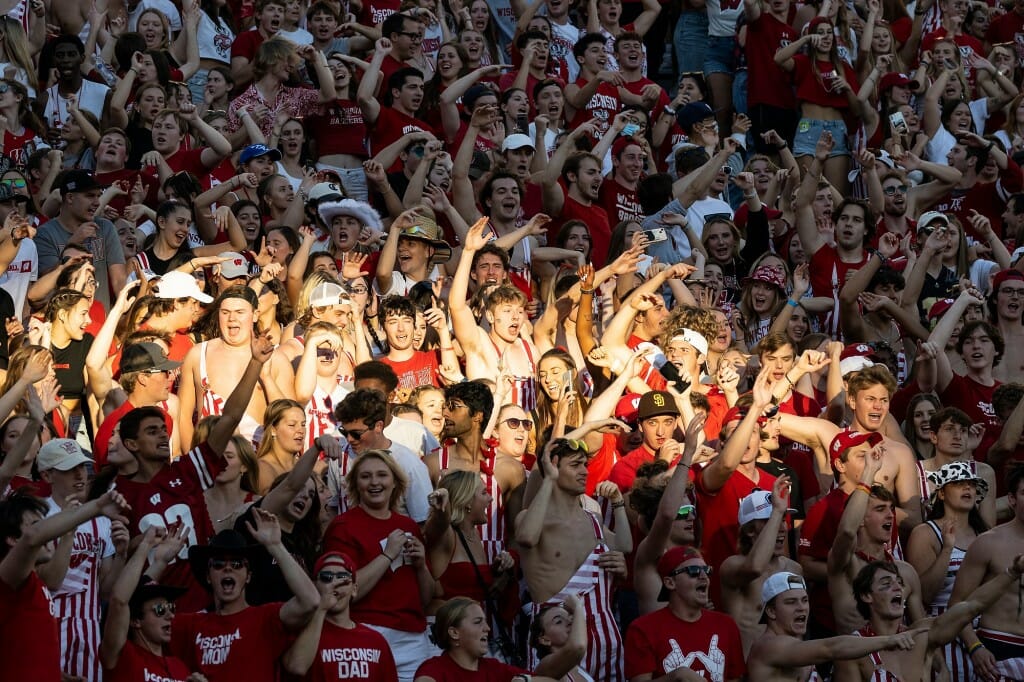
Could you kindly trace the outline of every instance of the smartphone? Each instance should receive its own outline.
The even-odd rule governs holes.
[[[682,378],[676,366],[670,362],[666,362],[658,370],[666,380],[672,383],[677,390],[681,393],[685,392],[690,386],[690,382]]]
[[[521,115],[516,118],[516,125],[518,132],[527,133],[528,129],[528,120],[526,115]]]
[[[645,230],[642,232],[647,240],[648,244],[667,241],[668,237],[666,228],[659,228],[661,227],[649,230]]]
[[[562,396],[563,398],[569,393],[573,390],[572,374],[571,370],[568,370],[563,373],[561,378],[562,384]]]
[[[957,69],[959,68],[957,64],[952,60],[948,58],[947,57],[944,61],[946,68],[951,69]]]
[[[889,115],[890,125],[894,132],[901,135],[905,135],[909,133],[909,129],[905,120],[904,115],[899,111]]]
[[[638,132],[640,128],[636,123],[630,123],[625,125],[622,131],[622,135],[629,137],[632,136]]]

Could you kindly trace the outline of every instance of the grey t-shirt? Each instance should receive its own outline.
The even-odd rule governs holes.
[[[118,235],[112,223],[104,218],[96,218],[95,222],[98,228],[96,237],[89,239],[86,243],[93,255],[93,263],[96,273],[97,284],[95,298],[103,304],[105,309],[110,310],[111,299],[108,267],[112,265],[125,265],[125,259]],[[40,226],[34,241],[38,250],[39,273],[46,273],[59,265],[61,251],[69,241],[72,233],[61,224],[57,217]]]

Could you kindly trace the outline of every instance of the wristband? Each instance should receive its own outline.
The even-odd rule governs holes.
[[[621,509],[625,507],[625,503],[623,500],[622,502],[616,503],[612,503],[611,506],[613,510]]]
[[[675,116],[677,112],[676,111],[676,110],[671,108],[667,106],[666,105],[663,109],[662,114],[666,113],[670,115]]]
[[[580,291],[582,295],[583,294],[592,295],[595,293],[595,289],[586,289],[581,287]]]
[[[382,555],[389,560],[389,564],[390,563],[396,560],[395,559],[390,557],[386,552],[382,550],[381,555]]]
[[[454,351],[454,348],[452,347],[440,347],[441,352]]]
[[[981,648],[984,648],[984,644],[979,641],[972,645],[968,648],[968,652],[969,656],[972,656],[974,652]]]
[[[875,251],[875,254],[879,259],[883,267],[887,265],[888,261],[889,260],[880,253],[881,252]]]
[[[791,306],[791,307],[795,308],[799,307],[799,302],[791,298],[790,298],[788,299],[787,300],[787,305]]]
[[[862,482],[858,482],[855,491],[861,491],[870,496],[871,492],[871,488],[866,484]]]
[[[775,145],[775,148],[779,151],[783,150],[788,148],[788,143],[784,141],[782,143]]]

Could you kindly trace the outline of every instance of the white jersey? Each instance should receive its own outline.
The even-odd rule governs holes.
[[[24,305],[27,299],[27,293],[32,283],[38,279],[38,252],[35,243],[30,239],[23,239],[19,244],[14,258],[8,266],[7,271],[0,275],[0,287],[7,291],[14,303],[15,315],[18,319],[24,319]]]

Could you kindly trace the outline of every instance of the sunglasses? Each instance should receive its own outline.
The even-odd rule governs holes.
[[[363,295],[368,293],[368,288],[364,286],[358,286],[356,287],[351,287],[348,292],[355,295]]]
[[[9,84],[5,82],[0,82],[0,94],[4,94],[11,90],[11,88]]]
[[[371,429],[368,428],[347,430],[339,427],[338,432],[343,437],[358,441]]]
[[[466,405],[460,402],[453,400],[449,400],[444,403],[444,408],[452,412],[468,407]]]
[[[8,187],[19,189],[23,189],[27,187],[26,180],[22,179],[7,179],[2,181],[2,184]]]
[[[898,192],[902,194],[907,194],[909,187],[906,185],[899,185],[897,186],[892,186],[884,188],[884,194],[888,196],[893,196]]]
[[[696,578],[703,574],[706,576],[710,576],[712,572],[712,567],[707,565],[703,566],[693,566],[691,565],[677,568],[669,573],[669,577],[674,577],[684,573],[692,578]]]
[[[731,216],[727,213],[713,213],[705,216],[704,221],[705,226],[715,222],[731,222]],[[727,165],[723,168],[729,168]]]
[[[351,573],[347,571],[334,571],[322,570],[317,575],[318,581],[323,584],[330,584],[336,581],[341,585],[349,585],[353,583],[353,577]]]
[[[160,603],[152,605],[151,610],[154,615],[161,618],[168,614],[172,615],[176,613],[176,608],[175,603],[167,602],[165,603]]]
[[[515,429],[524,428],[522,429],[529,430],[533,428],[533,422],[531,419],[507,418],[503,423],[507,424],[510,428]]]
[[[209,568],[216,570],[223,570],[226,568],[230,568],[233,570],[240,570],[248,566],[248,562],[244,559],[210,559],[208,564]]]
[[[687,520],[693,516],[695,516],[696,509],[694,504],[685,504],[680,506],[677,512],[676,520]]]
[[[564,443],[573,451],[582,452],[589,455],[589,448],[583,440],[575,439],[564,439],[559,439]]]
[[[322,358],[328,361],[332,361],[338,356],[337,352],[330,348],[316,348],[316,354],[318,358]]]

